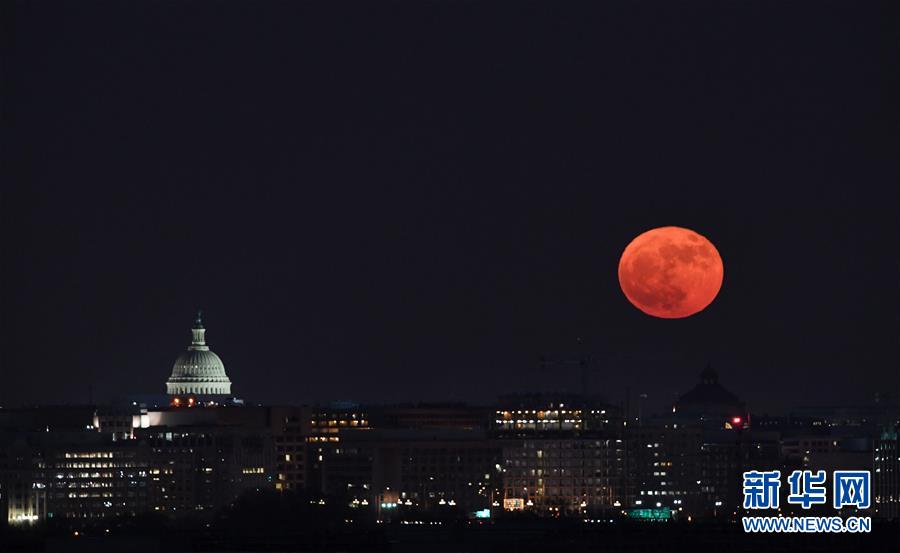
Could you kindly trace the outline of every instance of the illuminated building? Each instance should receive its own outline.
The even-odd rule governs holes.
[[[153,427],[140,431],[139,438],[151,448],[152,461],[149,468],[150,502],[153,510],[176,516],[194,514],[211,516],[214,511],[229,504],[247,489],[272,487],[274,457],[271,436],[262,428],[250,426],[181,426]]]
[[[494,500],[499,503],[502,485],[502,458],[501,443],[487,438],[482,430],[439,429],[429,430],[381,429],[343,433],[340,442],[322,450],[318,463],[320,468],[321,493],[344,498],[354,506],[372,505],[380,509],[382,503],[391,504],[387,509],[396,509],[396,513],[423,511],[447,515],[459,511],[473,511],[491,507]],[[379,511],[379,518],[386,518],[389,513]]]
[[[307,438],[310,432],[311,414],[309,407],[272,407],[271,412],[271,428],[275,446],[276,461],[275,472],[275,490],[297,490],[306,488],[307,484],[308,453]]]
[[[620,431],[623,423],[621,409],[597,398],[575,394],[524,394],[503,396],[499,400],[499,406],[494,411],[490,426],[494,434],[505,436],[531,436],[537,433],[569,433],[573,434]]]
[[[171,375],[166,384],[167,394],[174,396],[173,403],[189,402],[192,396],[219,396],[231,394],[231,381],[226,375],[224,365],[220,357],[210,350],[205,341],[205,331],[199,312],[192,329],[192,341],[186,352],[182,353],[175,361]]]
[[[142,444],[132,441],[112,441],[110,436],[86,430],[78,432],[35,432],[22,435],[13,443],[4,446],[6,459],[3,472],[4,488],[10,492],[6,505],[8,522],[12,524],[32,523],[49,519],[68,519],[74,522],[124,516],[133,516],[148,510],[148,480],[149,450]]]
[[[502,487],[502,448],[496,440],[487,439],[483,431],[445,429],[430,431],[387,430],[380,439],[375,453],[373,486],[376,491],[395,490],[406,508],[436,512],[454,507],[463,512],[471,512],[491,507],[493,501],[499,501]]]
[[[529,435],[535,432],[570,432],[579,431],[584,428],[583,409],[571,399],[566,403],[565,399],[555,398],[549,398],[539,395],[523,395],[501,397],[502,408],[495,410],[491,428],[497,432],[506,435]]]
[[[520,505],[543,514],[558,515],[608,512],[617,509],[625,501],[627,493],[627,452],[623,435],[624,421],[618,408],[579,396],[553,397],[530,395],[501,398],[503,407],[495,410],[492,426],[494,435],[498,437],[503,449],[503,504]]]
[[[643,418],[627,428],[629,456],[630,490],[628,506],[635,509],[668,509],[674,517],[732,517],[740,504],[741,475],[751,457],[758,459],[757,468],[763,468],[777,462],[777,449],[769,436],[751,451],[750,415],[744,403],[719,383],[718,374],[710,365],[700,373],[699,382],[690,390],[680,396],[673,407],[671,416]]]
[[[900,449],[898,449],[898,432],[900,425],[893,425],[883,429],[879,437],[875,442],[872,481],[872,493],[874,514],[882,518],[893,519],[900,518]]]
[[[310,417],[306,467],[307,471],[305,484],[308,489],[315,492],[328,493],[335,490],[336,482],[342,483],[337,487],[355,487],[368,486],[371,479],[371,469],[367,467],[371,460],[367,460],[366,452],[359,452],[357,458],[353,458],[352,449],[344,448],[343,443],[348,436],[371,430],[368,412],[352,402],[335,402],[326,407],[317,407],[310,410]],[[326,463],[327,458],[332,461]]]
[[[45,471],[48,500],[48,517],[53,516],[75,519],[82,518],[102,518],[124,516],[133,516],[148,510],[148,449],[142,444],[126,444],[119,442],[117,447],[71,447],[58,450],[46,460]]]
[[[699,517],[731,516],[740,504],[741,474],[746,466],[747,446],[745,438],[738,430],[714,429],[686,425],[672,418],[647,420],[639,427],[629,428],[628,432],[633,486],[629,506],[643,508],[668,508],[676,515]]]
[[[337,437],[342,430],[361,429],[366,429],[370,427],[369,414],[364,410],[360,409],[358,405],[350,402],[336,402],[326,408],[315,408],[311,409],[309,431],[311,435],[327,439],[321,441],[333,441],[326,438]]]
[[[97,408],[93,406],[64,406],[59,407],[0,409],[0,504],[10,524],[35,523],[49,518],[92,519],[135,514],[144,511],[147,505],[146,482],[147,450],[138,443],[122,440],[130,435],[134,420],[133,415],[124,411]]]
[[[485,437],[484,429],[486,409],[455,405],[388,406],[374,409],[373,418],[379,419],[380,427],[372,428],[368,409],[360,409],[357,405],[345,402],[312,411],[308,455],[310,470],[309,489],[318,493],[343,496],[358,506],[400,503],[398,511],[439,509],[448,512],[449,508],[489,507],[494,487],[501,485],[496,467],[501,463],[500,448]]]
[[[600,513],[612,510],[625,499],[625,444],[618,438],[581,436],[577,438],[535,438],[505,440],[503,446],[503,473],[504,499],[521,499],[527,507],[552,514]]]
[[[30,525],[46,519],[47,507],[46,488],[41,453],[30,446],[26,438],[3,432],[0,436],[0,514],[9,525]]]
[[[187,408],[173,407],[147,412],[148,428],[135,429],[135,439],[146,443],[151,448],[150,485],[152,509],[174,516],[182,516],[191,514],[211,516],[214,511],[229,504],[245,491],[251,489],[274,488],[276,457],[272,430],[278,418],[272,413],[276,408],[252,406],[217,406],[219,407]]]

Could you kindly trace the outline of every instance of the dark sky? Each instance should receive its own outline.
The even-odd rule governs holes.
[[[897,2],[236,2],[25,2],[2,5],[2,310],[0,403],[76,402],[128,393],[161,393],[175,357],[187,346],[194,310],[203,307],[210,345],[221,355],[238,395],[267,403],[353,398],[360,401],[487,400],[502,392],[577,390],[577,371],[539,367],[539,354],[572,352],[578,336],[601,361],[591,375],[591,388],[618,402],[628,385],[659,409],[692,385],[708,360],[720,370],[722,381],[759,412],[809,404],[866,402],[878,390],[898,390],[900,363],[900,260],[898,8]],[[619,289],[615,270],[623,248],[638,233],[663,224],[689,227],[712,239],[725,261],[725,281],[718,299],[704,312],[685,320],[650,319],[629,304]]]

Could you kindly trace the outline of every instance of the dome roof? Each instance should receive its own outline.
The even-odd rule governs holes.
[[[199,312],[192,330],[192,341],[186,352],[182,353],[175,361],[171,375],[166,384],[168,394],[231,394],[231,382],[226,374],[223,362],[219,356],[210,350],[205,341],[205,332]]]
[[[679,406],[696,405],[732,405],[737,406],[743,404],[738,398],[719,384],[701,384],[681,396],[677,402]]]
[[[718,414],[722,413],[739,415],[745,410],[743,402],[734,394],[723,387],[718,381],[718,374],[710,365],[700,374],[700,382],[691,390],[680,396],[676,403],[676,413],[683,414]]]
[[[177,378],[183,380],[207,380],[228,381],[225,371],[223,363],[218,355],[211,351],[194,350],[190,350],[181,354],[176,360],[173,367],[170,380]]]

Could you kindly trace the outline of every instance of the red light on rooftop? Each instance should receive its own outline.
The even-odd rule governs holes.
[[[733,425],[740,425],[742,422],[742,418],[740,417],[733,417],[731,422],[732,422]]]

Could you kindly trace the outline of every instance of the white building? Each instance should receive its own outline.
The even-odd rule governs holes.
[[[166,390],[168,395],[231,395],[231,382],[225,372],[224,364],[218,355],[211,351],[205,341],[205,329],[202,323],[201,315],[199,311],[192,330],[192,341],[186,352],[182,353],[176,360],[171,375],[166,384]]]

